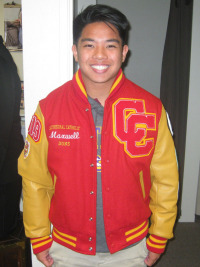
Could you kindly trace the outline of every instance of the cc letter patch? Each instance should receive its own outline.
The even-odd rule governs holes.
[[[154,147],[154,140],[153,135],[149,136],[149,131],[156,131],[156,114],[152,113],[146,113],[145,102],[146,101],[138,99],[127,99],[123,98],[118,100],[112,105],[113,125],[113,135],[120,143],[124,145],[124,151],[132,158],[148,156],[151,152]]]

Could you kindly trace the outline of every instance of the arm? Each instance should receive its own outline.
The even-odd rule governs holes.
[[[33,251],[36,254],[46,249],[50,248],[52,241],[49,235],[51,234],[51,225],[49,220],[49,216],[50,202],[54,191],[52,187],[45,186],[31,181],[23,177],[23,218],[25,229],[26,234],[31,240]]]
[[[23,215],[25,230],[27,237],[31,238],[32,247],[35,254],[50,248],[52,241],[49,236],[51,232],[51,225],[49,219],[49,212],[51,199],[54,192],[54,186],[53,181],[48,169],[47,163],[48,143],[45,132],[44,123],[44,119],[41,111],[39,105],[30,124],[29,133],[27,137],[24,150],[21,155],[19,159],[19,172],[23,179]]]
[[[145,260],[146,261],[144,261],[147,266],[151,266],[155,263],[156,263],[159,258],[160,258],[161,254],[159,254],[149,251],[148,255]]]
[[[36,254],[37,259],[41,262],[48,267],[52,266],[53,260],[49,253],[50,248],[52,244],[52,240],[50,236],[51,231],[50,226],[50,222],[48,218],[51,197],[53,193],[53,188],[34,183],[23,177],[23,217],[26,235],[30,237],[31,242],[34,254]]]
[[[157,141],[155,149],[150,168],[151,170],[151,175],[152,185],[150,193],[150,208],[152,212],[151,221],[151,225],[149,230],[150,236],[147,240],[147,247],[151,252],[159,254],[164,252],[165,247],[168,239],[173,238],[173,229],[176,217],[177,211],[178,183],[178,172],[176,154],[172,137],[168,128],[165,109],[162,107],[162,112],[159,124],[158,135]],[[152,257],[152,253],[150,256]]]
[[[47,267],[51,267],[54,262],[52,257],[51,257],[49,253],[49,249],[46,250],[41,252],[36,255],[37,259],[41,262]]]

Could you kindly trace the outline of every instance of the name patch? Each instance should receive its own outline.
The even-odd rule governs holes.
[[[53,143],[57,145],[60,147],[69,147],[73,141],[73,140],[77,140],[80,139],[80,126],[68,124],[55,124],[49,126],[49,131],[48,135],[49,141],[51,140],[55,142]]]
[[[81,138],[79,136],[79,132],[73,132],[73,134],[61,134],[56,132],[58,131],[52,131],[49,137],[49,138],[54,139],[68,139],[66,140],[71,139],[77,139]]]

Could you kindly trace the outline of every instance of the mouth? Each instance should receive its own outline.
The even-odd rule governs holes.
[[[107,65],[91,65],[91,67],[95,70],[99,71],[103,71],[107,70],[109,66]]]

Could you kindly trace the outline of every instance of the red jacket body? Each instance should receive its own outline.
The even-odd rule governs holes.
[[[108,248],[112,254],[144,238],[148,232],[148,219],[154,212],[150,233],[165,239],[172,237],[172,230],[176,215],[177,185],[177,170],[173,142],[167,126],[165,113],[160,100],[128,80],[120,71],[108,97],[105,103],[101,142],[102,191],[105,231]],[[91,109],[79,70],[73,79],[48,95],[45,99],[41,100],[30,125],[27,141],[30,145],[30,150],[25,159],[21,159],[20,171],[24,179],[24,187],[29,191],[29,181],[36,184],[40,184],[53,190],[48,209],[49,219],[54,228],[52,236],[55,241],[80,253],[95,255],[96,251],[96,212],[97,170],[96,164],[97,158],[97,147],[96,132]],[[30,226],[29,220],[37,221],[34,208],[26,215],[27,221],[27,235],[32,238],[37,238],[49,235],[49,226],[39,229]],[[44,154],[44,162],[37,158],[37,150]],[[159,131],[167,132],[167,138],[163,139]],[[165,160],[160,158],[163,154],[165,158],[168,150],[169,154]],[[170,176],[167,181],[166,173],[171,171]],[[157,184],[162,184],[160,193]],[[27,168],[36,163],[37,167]],[[39,202],[42,207],[42,196]],[[36,241],[37,249],[40,245]],[[159,144],[156,143],[159,135]],[[43,167],[46,161],[47,168]],[[165,192],[168,187],[170,192]],[[161,208],[164,204],[164,212]],[[39,213],[43,217],[41,209]]]

